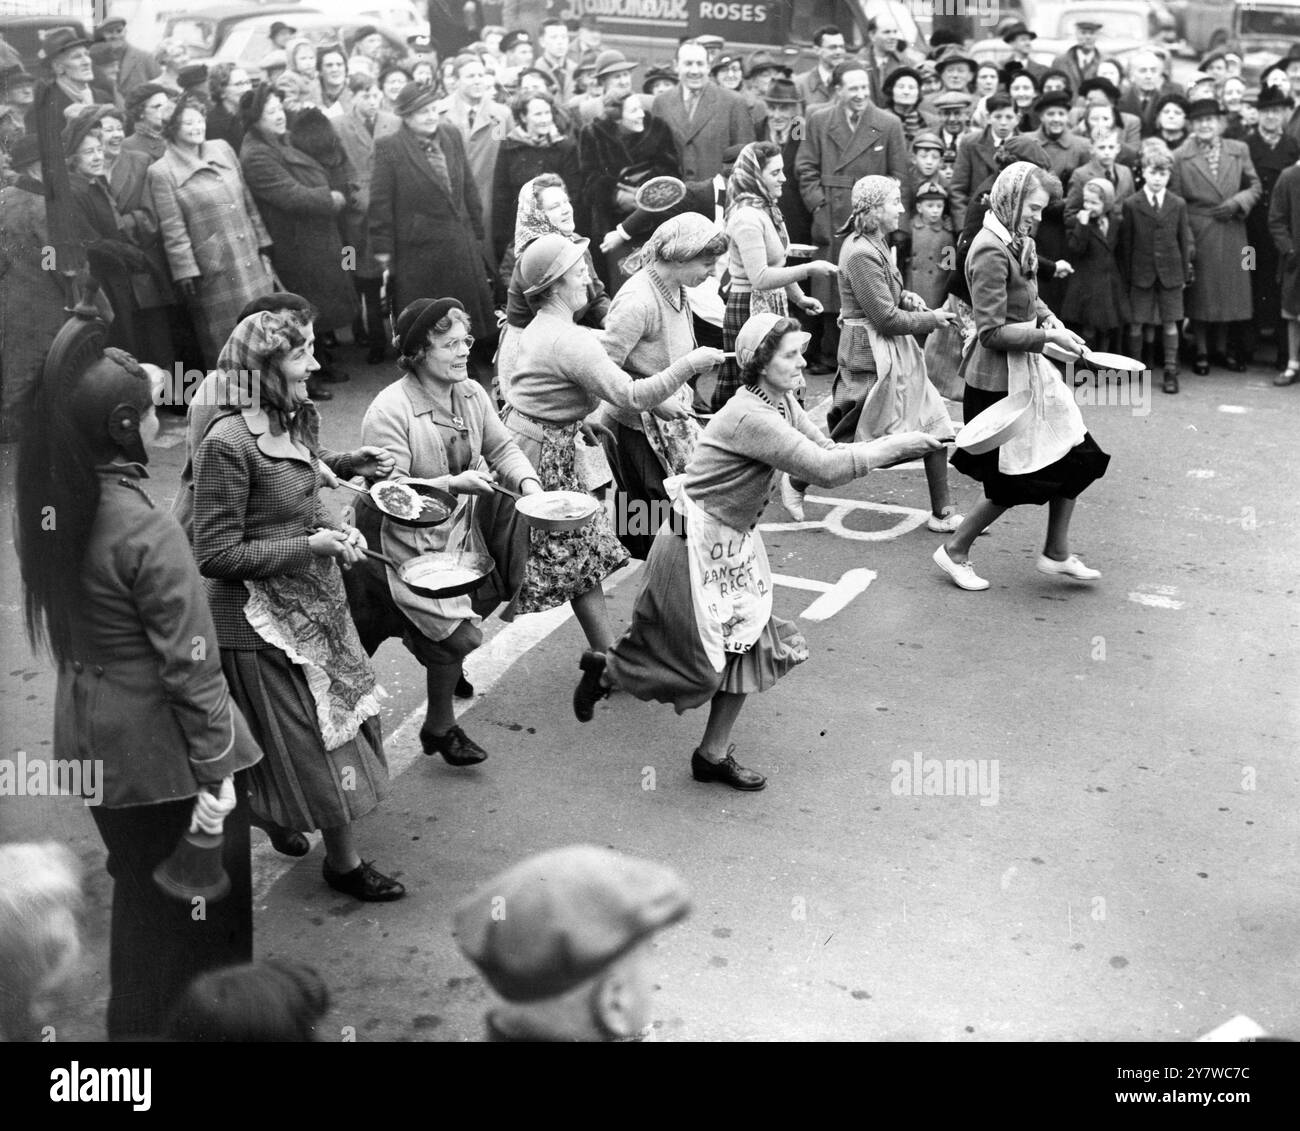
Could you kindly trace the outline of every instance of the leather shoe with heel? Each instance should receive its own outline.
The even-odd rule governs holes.
[[[311,846],[308,837],[302,833],[256,817],[251,817],[250,824],[266,833],[274,849],[281,854],[290,857],[301,857],[308,854]]]
[[[698,748],[692,754],[691,761],[692,777],[699,782],[719,782],[741,791],[761,791],[766,785],[766,777],[737,763],[732,754],[736,746],[731,744],[725,757],[719,762],[712,762],[702,756]]]
[[[401,883],[377,871],[370,862],[362,860],[358,866],[349,872],[341,873],[334,870],[327,859],[322,864],[323,877],[328,885],[335,890],[348,894],[361,901],[376,902],[393,901],[404,897],[405,889]]]
[[[474,765],[486,760],[489,754],[481,747],[467,736],[459,726],[453,726],[443,735],[439,736],[420,730],[420,740],[424,754],[429,756],[439,753],[448,764],[458,767]]]
[[[582,655],[579,666],[583,674],[573,694],[573,708],[576,718],[581,722],[589,722],[593,718],[595,702],[609,695],[609,688],[602,684],[601,676],[606,666],[606,659],[603,653],[587,650]]]

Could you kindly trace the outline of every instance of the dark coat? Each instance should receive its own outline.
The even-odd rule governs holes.
[[[1292,314],[1300,313],[1300,166],[1292,166],[1281,173],[1270,201],[1269,230],[1279,254],[1279,273],[1281,284],[1281,308]]]
[[[492,185],[492,249],[498,265],[508,246],[513,245],[519,191],[529,180],[546,173],[555,173],[563,179],[570,199],[575,202],[575,216],[580,186],[577,145],[572,138],[561,137],[549,144],[535,145],[513,132],[502,141],[498,151]]]
[[[495,332],[488,264],[482,250],[484,237],[479,191],[470,176],[459,130],[439,128],[437,136],[447,163],[451,194],[438,180],[413,132],[406,126],[375,143],[369,215],[370,253],[391,255],[390,280],[395,312],[419,297],[455,297],[467,308],[475,337],[488,338]]]
[[[667,123],[647,114],[644,128],[639,134],[627,134],[617,123],[601,117],[582,129],[578,138],[579,171],[581,180],[580,205],[588,217],[590,237],[597,248],[603,237],[628,214],[618,207],[617,192],[620,170],[648,162],[656,175],[681,177],[681,169],[675,143]]]
[[[1279,178],[1284,170],[1300,161],[1300,142],[1284,134],[1276,146],[1267,146],[1256,129],[1251,129],[1246,135],[1245,140],[1261,184],[1261,197],[1247,216],[1247,239],[1250,246],[1256,248],[1256,263],[1252,282],[1254,290],[1256,324],[1264,325],[1276,322],[1279,316],[1279,285],[1280,259],[1268,225],[1272,195]]]
[[[1122,277],[1134,288],[1149,288],[1158,285],[1163,288],[1182,288],[1191,276],[1195,255],[1195,246],[1186,203],[1174,193],[1165,191],[1158,214],[1153,208],[1145,193],[1136,193],[1123,202],[1119,244],[1116,251],[1117,264]]]
[[[806,125],[803,117],[796,117],[792,123],[785,142],[776,142],[771,136],[770,124],[764,122],[760,139],[780,144],[786,177],[778,203],[779,208],[786,225],[789,242],[808,244],[812,242],[812,215],[803,199],[796,170],[797,154]]]
[[[991,136],[991,127],[985,127],[980,133],[968,135],[959,143],[950,190],[951,209],[955,224],[959,226],[964,224],[966,211],[974,189],[990,177],[1000,172],[996,160],[997,149]]]
[[[1069,78],[1071,92],[1077,92],[1083,81],[1096,76],[1099,63],[1103,57],[1099,49],[1094,48],[1089,61],[1085,64],[1080,61],[1080,46],[1075,44],[1053,59],[1052,69],[1062,70]]]
[[[1152,136],[1158,131],[1155,122],[1157,106],[1161,97],[1168,93],[1183,93],[1182,88],[1170,82],[1166,82],[1151,96],[1144,113],[1138,91],[1134,87],[1122,95],[1117,105],[1119,111],[1135,115],[1140,121],[1142,138]]]
[[[908,161],[902,125],[894,115],[870,106],[863,112],[855,130],[850,129],[845,110],[836,103],[816,109],[808,116],[804,137],[797,152],[796,169],[803,199],[812,214],[811,239],[822,251],[821,257],[837,263],[844,238],[835,234],[850,217],[853,185],[866,175],[886,175],[901,181],[907,170]],[[839,310],[838,287],[833,277],[814,279],[811,288],[813,294],[829,312]]]
[[[1175,162],[1168,189],[1185,199],[1196,246],[1196,275],[1185,297],[1187,317],[1212,323],[1248,320],[1253,316],[1250,277],[1243,269],[1243,249],[1247,241],[1245,219],[1260,195],[1261,185],[1245,143],[1222,138],[1217,176],[1211,176],[1206,158],[1199,153],[1196,140],[1190,141],[1175,153]],[[1233,218],[1221,221],[1210,216],[1211,209],[1228,202],[1236,208]]]
[[[343,267],[343,251],[328,172],[314,159],[283,140],[268,140],[259,129],[248,130],[239,156],[244,178],[272,241],[271,260],[284,289],[305,296],[319,312],[317,325],[324,330],[350,326],[355,312],[355,294]]]
[[[979,232],[972,243],[965,266],[977,339],[963,360],[959,370],[968,385],[991,391],[1005,391],[1008,386],[1008,352],[1042,352],[1047,337],[1040,323],[1053,312],[1038,297],[1037,279],[1023,276],[1020,266],[1006,245],[992,232],[986,229]]]
[[[206,120],[206,140],[221,140],[226,142],[237,155],[241,151],[245,131],[241,116],[227,110],[219,103],[209,111]]]
[[[1100,331],[1114,330],[1126,324],[1129,316],[1126,289],[1116,264],[1116,250],[1119,240],[1121,224],[1115,216],[1109,216],[1104,236],[1093,218],[1086,225],[1075,221],[1067,236],[1068,257],[1075,272],[1067,279],[1060,317],[1065,321]]]
[[[693,118],[688,118],[683,99],[683,89],[680,85],[656,94],[652,106],[653,115],[669,126],[677,146],[683,180],[708,179],[722,170],[722,154],[727,148],[756,140],[756,130],[747,105],[742,98],[711,83],[705,83]]]
[[[398,131],[401,127],[401,118],[380,108],[376,116],[373,133],[367,127],[362,116],[355,106],[335,121],[335,128],[355,173],[357,186],[354,205],[343,214],[343,226],[346,243],[356,249],[356,269],[359,276],[365,278],[379,278],[384,271],[370,253],[368,228],[369,218],[370,186],[374,162],[374,148],[377,141]]]

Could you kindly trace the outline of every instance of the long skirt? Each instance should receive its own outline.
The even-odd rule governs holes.
[[[590,524],[575,531],[550,533],[529,527],[517,513],[513,516],[512,541],[516,558],[526,556],[521,587],[501,616],[508,621],[521,614],[544,611],[564,604],[591,590],[630,559],[627,551],[619,542],[603,506]],[[508,410],[503,419],[520,449],[533,466],[544,490],[561,490],[587,493],[575,467],[575,436],[572,428],[543,426],[543,441],[514,430],[514,414]]]
[[[715,671],[699,638],[694,612],[686,540],[665,528],[657,535],[647,563],[644,581],[634,607],[632,623],[607,654],[607,670],[617,687],[641,699],[671,703],[679,714],[708,702],[719,690],[739,695],[766,691],[795,666],[808,658],[806,641],[795,624],[773,615],[756,643],[744,654],[728,654],[721,672]]]
[[[1075,498],[1093,482],[1105,474],[1110,456],[1102,450],[1088,432],[1084,439],[1058,460],[1036,471],[1021,475],[1006,475],[998,469],[999,448],[976,456],[958,447],[951,458],[952,467],[983,484],[985,498],[996,506],[1041,505],[1056,497]],[[1008,395],[1006,391],[992,392],[966,385],[963,398],[964,420],[969,422],[980,412]]]
[[[252,809],[259,817],[289,829],[303,832],[345,826],[370,812],[389,793],[389,778],[378,715],[365,720],[354,738],[333,750],[325,751],[313,699],[303,671],[280,650],[271,647],[253,650],[222,649],[222,666],[232,693],[265,757],[248,771]]]

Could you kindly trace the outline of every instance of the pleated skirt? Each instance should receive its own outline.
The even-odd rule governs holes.
[[[618,688],[644,700],[671,703],[678,714],[707,703],[719,690],[741,695],[766,691],[808,656],[806,641],[795,624],[773,615],[756,643],[744,654],[727,654],[722,672],[715,671],[699,638],[693,606],[686,540],[664,528],[656,537],[647,562],[644,581],[634,607],[632,623],[607,654],[607,669]]]
[[[222,649],[222,667],[232,693],[265,757],[248,771],[251,809],[260,817],[300,833],[350,824],[375,808],[390,790],[379,715],[365,720],[354,739],[331,751],[325,751],[316,715],[316,708],[303,671],[278,648],[250,650]]]

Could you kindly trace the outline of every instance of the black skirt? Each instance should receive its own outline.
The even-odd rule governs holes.
[[[998,469],[999,447],[978,456],[959,448],[954,451],[950,462],[958,471],[983,484],[985,498],[996,506],[1041,505],[1056,497],[1075,498],[1093,482],[1105,474],[1110,456],[1101,449],[1088,432],[1084,438],[1060,459],[1034,472],[1020,475],[1006,475]],[[963,396],[963,419],[968,422],[981,412],[1008,395],[1006,391],[994,392],[975,388],[967,383]]]

